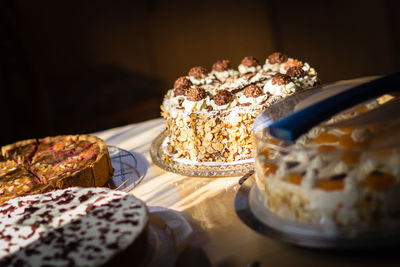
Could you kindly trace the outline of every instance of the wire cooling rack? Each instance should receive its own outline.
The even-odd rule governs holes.
[[[113,146],[108,146],[112,166],[114,170],[113,177],[107,182],[107,186],[113,189],[120,190],[128,192],[134,188],[140,183],[144,176],[139,174],[137,170],[137,160],[134,155],[134,154],[126,150]]]

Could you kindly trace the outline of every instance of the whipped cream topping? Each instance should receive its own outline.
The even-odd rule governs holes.
[[[304,64],[303,62],[302,70],[304,71],[305,75],[305,76],[297,78],[296,77],[292,77],[293,82],[298,86],[303,88],[305,89],[313,87],[319,82],[318,80],[317,73],[314,68],[312,68],[306,61]],[[284,74],[286,74],[287,70],[285,69],[285,65],[288,60],[289,61],[296,60],[292,58],[288,58],[285,62],[280,63],[270,64],[267,58],[264,65],[263,66],[263,70],[267,71],[270,70]]]
[[[189,78],[192,83],[192,84],[197,85],[211,84],[214,80],[215,78],[214,76],[209,74],[208,76],[203,79],[201,79],[199,80],[191,76],[187,76],[187,78]]]
[[[194,86],[202,87],[207,93],[207,97],[198,101],[191,101],[182,95],[176,96],[169,90],[163,100],[163,108],[171,117],[175,118],[181,113],[189,114],[192,113],[204,113],[220,111],[227,111],[233,109],[249,110],[250,109],[262,109],[265,105],[283,97],[290,95],[301,89],[309,88],[316,85],[318,81],[317,74],[314,69],[310,67],[308,63],[304,63],[303,70],[308,74],[300,79],[292,78],[292,82],[284,85],[272,84],[271,80],[272,76],[278,72],[285,73],[284,66],[285,62],[278,64],[274,64],[274,67],[268,67],[268,61],[264,67],[260,65],[248,67],[242,64],[238,65],[238,70],[234,69],[230,69],[219,72],[214,70],[207,74],[204,79],[198,80],[191,76],[185,76],[192,82]],[[234,96],[231,102],[224,105],[216,105],[213,98],[221,90],[229,90]],[[264,94],[256,97],[247,97],[243,94],[243,90],[250,84],[254,84],[263,89]],[[292,61],[292,58],[287,59]]]
[[[294,82],[290,82],[290,83],[284,85],[272,84],[272,80],[268,80],[264,86],[263,88],[264,92],[264,93],[268,93],[274,96],[287,96],[292,94],[299,90],[300,88],[297,87]]]
[[[233,77],[239,77],[239,73],[240,74],[237,70],[231,69],[227,69],[229,70],[219,72],[217,71],[213,71],[212,70],[211,75],[213,75],[219,80],[223,82],[227,80],[228,78]]]
[[[242,64],[241,63],[238,67],[239,72],[242,74],[248,73],[252,73],[257,72],[262,70],[262,66],[261,65],[257,66],[253,66],[249,67]]]

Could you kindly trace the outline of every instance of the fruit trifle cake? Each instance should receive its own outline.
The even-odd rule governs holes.
[[[400,120],[396,119],[385,123],[349,128],[328,127],[324,125],[355,116],[378,107],[378,101],[373,101],[368,104],[356,109],[335,116],[325,124],[315,127],[301,137],[294,143],[284,142],[274,138],[264,131],[264,136],[257,135],[256,177],[259,201],[270,211],[285,219],[317,225],[332,226],[336,229],[344,229],[340,227],[354,226],[360,230],[379,225],[394,226],[400,222],[400,144],[398,138],[400,134]]]
[[[130,194],[105,188],[83,188],[71,187],[71,188],[39,194],[20,197],[9,200],[0,205],[0,266],[104,266],[121,266],[127,259],[135,266],[144,261],[147,244],[147,234],[148,216],[147,209],[144,203]]]
[[[267,57],[264,66],[253,56],[244,57],[237,69],[231,68],[229,60],[220,60],[214,63],[211,72],[200,66],[191,68],[186,76],[179,77],[174,84],[174,88],[168,91],[161,106],[162,114],[167,128],[166,133],[167,137],[164,160],[172,160],[184,159],[196,162],[232,162],[252,158],[254,143],[252,136],[252,125],[254,120],[260,112],[271,104],[297,92],[315,86],[319,83],[316,71],[307,64],[278,52],[276,52]]]
[[[41,139],[31,139],[18,142],[2,147],[2,155],[0,158],[0,203],[8,199],[22,195],[31,194],[74,186],[88,187],[91,186],[103,186],[112,175],[113,171],[109,154],[107,147],[104,141],[97,137],[86,135],[71,135],[67,136],[48,137]]]

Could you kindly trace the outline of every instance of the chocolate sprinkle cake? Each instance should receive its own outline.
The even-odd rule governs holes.
[[[27,196],[12,199],[0,205],[0,266],[47,266],[101,266],[110,261],[114,262],[122,252],[131,247],[136,243],[146,241],[142,236],[146,234],[146,228],[148,221],[147,209],[145,204],[130,194],[105,188],[80,188],[75,187],[47,193]],[[131,262],[139,262],[143,256],[134,252],[129,254]]]

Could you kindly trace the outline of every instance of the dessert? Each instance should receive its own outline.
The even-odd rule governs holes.
[[[293,93],[316,86],[319,82],[315,70],[306,63],[290,58],[280,53],[275,53],[268,57],[265,64],[261,65],[257,59],[251,56],[244,57],[237,69],[232,68],[229,60],[220,60],[213,64],[211,73],[202,67],[195,67],[190,69],[187,76],[179,77],[174,84],[174,88],[169,90],[165,96],[161,108],[163,117],[167,128],[165,150],[163,157],[166,161],[173,160],[188,160],[196,162],[230,162],[248,159],[253,157],[254,142],[252,136],[252,124],[257,115],[272,103],[276,102]]]
[[[398,119],[390,122],[349,128],[327,127],[328,124],[356,116],[379,106],[379,102],[374,100],[367,104],[349,111],[337,115],[321,125],[313,128],[294,143],[285,142],[275,139],[266,132],[257,136],[256,176],[258,195],[261,203],[270,211],[285,219],[316,225],[332,226],[338,229],[355,226],[359,230],[381,225],[389,226],[398,225],[400,214],[399,196],[400,192],[400,145],[396,137],[400,135],[400,123]]]
[[[0,160],[1,171],[0,169],[0,203],[10,198],[27,194],[31,194],[74,186],[88,187],[93,186],[103,186],[113,173],[110,157],[105,142],[96,137],[87,135],[73,135],[65,136],[47,137],[39,140],[33,139],[18,142],[2,147],[2,157]]]
[[[112,261],[112,264],[116,264],[128,253],[130,261],[140,264],[144,257],[147,239],[148,214],[145,204],[130,194],[105,188],[80,188],[74,187],[41,194],[25,196],[12,199],[0,205],[0,266],[42,266],[44,263],[49,266],[100,266]]]

